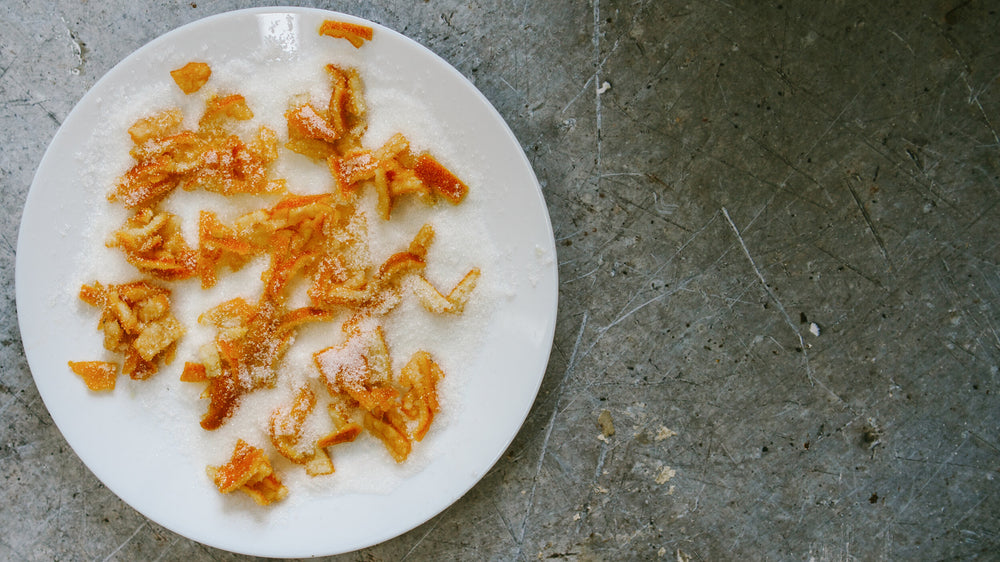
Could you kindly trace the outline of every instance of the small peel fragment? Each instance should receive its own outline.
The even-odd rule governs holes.
[[[81,362],[69,361],[68,363],[71,370],[82,377],[87,387],[92,391],[110,391],[114,390],[119,367],[116,363],[100,361],[85,361]]]
[[[321,25],[318,32],[321,35],[348,40],[355,48],[360,48],[367,41],[373,40],[373,28],[367,26],[332,20],[325,20]]]
[[[277,476],[268,458],[262,449],[253,446],[240,439],[236,443],[230,462],[220,466],[209,466],[206,471],[221,493],[226,494],[238,490],[247,494],[259,505],[263,506],[284,499],[289,492]]]
[[[171,76],[180,89],[187,95],[197,92],[209,79],[211,75],[211,68],[207,63],[192,61],[177,69],[170,71]]]

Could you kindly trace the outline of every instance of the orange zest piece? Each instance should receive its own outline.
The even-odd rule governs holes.
[[[404,462],[413,447],[404,432],[390,423],[370,413],[366,412],[364,418],[364,427],[377,438],[381,440],[397,463]]]
[[[115,363],[99,361],[89,361],[79,362],[69,361],[68,364],[71,370],[82,377],[87,387],[93,391],[109,391],[114,390],[119,366]]]
[[[179,380],[183,382],[199,383],[208,381],[208,378],[204,364],[190,362],[186,362]]]
[[[373,28],[367,26],[332,20],[325,20],[321,25],[319,29],[319,34],[336,38],[346,39],[356,48],[360,48],[366,41],[370,41],[373,37]]]
[[[206,63],[192,61],[177,69],[170,72],[173,79],[180,89],[186,94],[191,94],[197,92],[208,80],[211,75],[211,67]]]
[[[98,282],[82,286],[79,295],[84,302],[101,309],[101,315],[98,327],[104,334],[104,346],[109,351],[122,354],[124,359],[121,371],[136,380],[148,378],[158,371],[158,364],[171,362],[176,344],[185,332],[184,326],[170,313],[170,290],[146,281],[135,282],[105,286]]]
[[[348,423],[329,434],[319,439],[316,443],[317,446],[323,448],[343,443],[354,441],[360,434],[363,430],[361,426],[355,423]]]
[[[175,215],[164,212],[154,214],[150,208],[144,208],[127,221],[125,225],[114,233],[113,239],[106,244],[121,249],[128,261],[143,273],[165,280],[180,280],[195,276],[197,269],[198,253],[187,244],[180,232],[179,221]]]
[[[302,428],[307,416],[315,406],[317,397],[308,387],[302,387],[296,395],[291,405],[275,409],[272,413],[269,420],[269,432],[271,443],[278,452],[293,462],[300,464],[304,464],[314,458],[315,450],[311,448],[304,450],[299,447],[299,442],[302,435]]]
[[[221,493],[226,494],[238,490],[248,494],[258,505],[266,505],[282,499],[287,496],[288,490],[280,481],[264,451],[239,439],[236,444],[230,460],[224,465],[207,467],[207,472]]]
[[[454,204],[459,204],[468,192],[468,186],[464,183],[432,156],[428,154],[422,154],[418,159],[414,171],[419,179],[429,186],[437,193],[441,195]]]
[[[216,128],[220,126],[228,119],[241,120],[247,120],[253,118],[253,113],[247,104],[244,96],[240,94],[231,94],[224,96],[213,96],[208,100],[205,111],[199,122],[199,128],[203,130]]]
[[[286,118],[290,130],[294,130],[298,135],[306,137],[330,142],[334,142],[339,136],[338,132],[331,126],[326,117],[322,115],[310,104],[304,104],[286,112]]]
[[[271,128],[246,121],[256,118],[244,95],[236,93],[208,94],[196,127],[184,127],[189,120],[179,108],[164,109],[136,120],[128,130],[134,162],[115,183],[106,198],[130,210],[129,218],[105,242],[145,276],[170,283],[197,277],[203,290],[215,286],[222,275],[250,266],[265,266],[255,298],[230,298],[203,311],[197,321],[216,333],[183,367],[179,381],[204,384],[200,397],[207,402],[200,423],[204,430],[218,430],[258,390],[292,387],[288,402],[271,406],[266,423],[271,449],[314,476],[335,472],[330,447],[350,442],[366,431],[382,442],[395,462],[404,462],[415,443],[424,439],[441,407],[437,388],[445,373],[425,350],[414,353],[401,371],[395,372],[383,320],[405,299],[414,298],[431,313],[461,314],[481,274],[473,267],[450,291],[440,290],[424,277],[435,229],[426,223],[410,242],[389,253],[369,238],[369,215],[388,220],[412,201],[434,206],[440,197],[458,205],[470,188],[431,154],[415,150],[403,133],[394,134],[379,147],[366,146],[367,111],[360,71],[328,64],[329,99],[310,99],[307,93],[291,99],[285,113],[286,142]],[[136,380],[151,377],[172,360],[187,329],[171,314],[171,290],[151,280],[111,285],[82,285],[78,298],[99,310],[105,349],[120,356],[121,372]],[[264,506],[288,495],[265,450],[239,439],[225,464],[205,468],[221,493],[244,492]],[[252,209],[234,218],[225,211],[201,210],[197,219],[197,246],[185,241],[180,217],[166,211],[176,188],[207,191],[240,199],[239,206]],[[285,180],[273,177],[279,157],[288,156],[281,148],[306,156],[330,173],[316,196],[287,193]],[[308,342],[316,334],[311,326],[322,321],[342,333],[329,346],[311,354],[320,378],[284,361],[292,342]],[[68,362],[93,391],[113,390],[119,364],[98,361]],[[358,49],[374,37],[370,26],[327,20],[319,28],[320,35],[344,39]],[[191,62],[170,74],[185,95],[200,91],[212,75],[207,63]],[[326,407],[330,419],[317,419],[316,406]],[[374,212],[366,207],[374,194]]]

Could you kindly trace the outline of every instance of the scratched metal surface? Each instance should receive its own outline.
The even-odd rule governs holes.
[[[540,395],[524,427],[505,456],[473,491],[429,523],[385,544],[344,556],[344,560],[488,559],[959,559],[1000,557],[1000,269],[997,243],[1000,193],[1000,19],[995,4],[981,0],[800,2],[492,0],[396,1],[314,3],[372,19],[412,36],[451,62],[491,99],[521,141],[544,188],[559,247],[561,303],[554,349]],[[14,310],[13,265],[20,210],[41,153],[73,105],[104,72],[142,44],[183,23],[254,2],[14,1],[0,4],[0,333],[0,559],[232,560],[238,557],[190,542],[143,518],[102,486],[70,451],[39,399],[23,356]]]

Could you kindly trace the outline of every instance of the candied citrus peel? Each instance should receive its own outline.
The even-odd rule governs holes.
[[[81,287],[79,297],[85,302],[102,310],[98,327],[104,334],[104,345],[106,349],[123,355],[124,361],[121,371],[135,380],[144,379],[156,373],[161,362],[171,363],[177,342],[185,334],[185,328],[170,312],[170,290],[146,281],[138,281],[129,283],[105,286],[99,282]]]
[[[239,271],[253,261],[267,265],[260,277],[261,291],[253,299],[230,298],[202,312],[197,321],[216,332],[183,367],[179,380],[204,386],[201,396],[208,403],[199,423],[205,431],[218,429],[234,415],[249,394],[291,381],[291,399],[269,411],[264,447],[316,476],[335,472],[329,448],[353,441],[365,431],[381,441],[394,461],[404,462],[415,444],[426,436],[439,409],[438,384],[445,374],[427,351],[416,351],[399,372],[394,370],[382,320],[410,296],[433,314],[461,314],[480,277],[480,269],[472,268],[450,289],[439,289],[424,276],[435,229],[425,223],[409,242],[384,258],[370,256],[367,218],[361,208],[362,192],[374,190],[376,215],[387,222],[404,199],[434,206],[440,199],[459,205],[470,188],[431,153],[414,149],[406,136],[397,133],[375,148],[363,142],[369,124],[363,86],[359,70],[330,64],[326,68],[330,97],[318,100],[295,95],[284,114],[287,137],[283,144],[275,130],[252,122],[256,115],[244,95],[209,92],[196,127],[185,128],[185,116],[179,108],[165,109],[136,120],[128,130],[134,163],[115,183],[106,198],[129,209],[130,215],[106,242],[144,275],[167,283],[198,279],[203,290],[214,287],[225,273]],[[112,285],[83,285],[79,297],[101,311],[99,326],[107,349],[121,356],[121,372],[136,380],[150,377],[171,360],[186,329],[171,313],[171,290],[150,280]],[[227,464],[206,467],[221,494],[241,490],[263,506],[281,500],[289,493],[272,467],[267,451],[239,439]],[[269,203],[235,217],[204,208],[197,215],[197,245],[184,240],[181,218],[161,208],[177,188],[212,192],[227,197],[253,196]],[[319,380],[285,378],[285,355],[301,331],[318,322],[340,327],[341,341],[311,354]],[[288,192],[285,180],[272,177],[282,149],[309,157],[329,172],[329,192],[301,196]],[[110,362],[89,361],[68,363],[91,390],[113,390],[120,365]],[[359,48],[373,37],[372,27],[327,20],[319,28],[319,34],[346,40]],[[185,95],[199,91],[212,76],[209,64],[192,62],[170,73]],[[316,411],[325,403],[328,420]]]
[[[429,429],[435,414],[440,408],[437,393],[437,384],[445,375],[426,350],[415,353],[397,377],[393,376],[388,348],[380,325],[369,331],[360,330],[352,334],[341,344],[324,349],[314,354],[314,361],[331,396],[340,396],[360,413],[364,428],[383,442],[392,457],[398,462],[402,462],[409,456],[413,441],[421,441]],[[325,438],[333,442],[338,438],[336,432]],[[345,418],[341,416],[340,430],[347,426]]]
[[[379,148],[372,150],[358,148],[327,157],[327,163],[341,197],[350,200],[365,185],[373,185],[378,197],[377,210],[382,219],[389,220],[397,199],[402,196],[412,195],[427,202],[434,202],[439,196],[453,204],[461,203],[468,191],[467,185],[429,153],[414,154],[406,137],[397,132]]]
[[[270,166],[277,158],[277,134],[262,125],[251,139],[245,140],[227,130],[230,122],[252,119],[253,113],[242,94],[214,95],[207,102],[197,130],[178,130],[183,120],[179,109],[169,109],[139,120],[128,130],[134,144],[131,154],[137,161],[120,179],[108,196],[108,201],[121,203],[131,209],[152,208],[179,186],[187,190],[202,189],[227,195],[279,193],[285,190],[284,181],[270,179]]]
[[[93,391],[109,391],[114,390],[118,371],[118,364],[110,362],[98,361],[85,361],[81,362],[69,361],[68,364],[72,371],[82,377],[87,387]]]
[[[370,41],[373,37],[373,27],[333,20],[324,20],[319,29],[319,34],[332,37],[345,39],[351,43],[355,48],[360,48],[366,41]]]
[[[208,379],[205,367],[201,363],[186,362],[180,377],[180,382],[189,382],[194,383],[203,382],[207,382]]]
[[[170,73],[175,82],[182,91],[186,94],[191,94],[197,92],[209,79],[211,75],[211,68],[207,63],[192,61],[177,69],[171,71]]]
[[[247,494],[259,505],[267,505],[285,498],[289,492],[278,477],[264,451],[239,439],[236,444],[230,460],[222,466],[208,466],[206,471],[221,493],[227,494],[238,490]]]
[[[105,245],[121,249],[127,260],[141,272],[163,280],[182,280],[193,276],[197,273],[198,253],[187,244],[180,232],[180,223],[175,215],[165,212],[156,213],[148,208],[143,208],[130,218]]]

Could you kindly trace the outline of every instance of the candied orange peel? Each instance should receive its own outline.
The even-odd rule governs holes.
[[[197,92],[209,79],[211,75],[211,69],[208,63],[192,61],[181,67],[170,72],[173,79],[180,89],[186,94],[191,94]]]
[[[250,445],[240,438],[236,444],[230,460],[225,464],[218,466],[208,466],[206,471],[221,493],[227,494],[238,490],[247,494],[259,505],[267,505],[287,497],[288,491],[274,471],[269,459],[263,449]]]
[[[184,279],[192,276],[197,272],[198,253],[187,244],[180,232],[180,223],[175,215],[165,212],[155,212],[149,208],[142,208],[121,227],[107,243],[108,247],[116,247],[122,250],[127,260],[142,273],[167,281]]]
[[[321,25],[319,29],[319,34],[332,37],[345,39],[351,43],[355,48],[360,48],[366,41],[370,41],[373,37],[373,27],[333,20],[325,20]]]
[[[112,362],[98,361],[84,361],[82,362],[70,361],[68,363],[71,370],[82,377],[87,387],[93,391],[109,391],[114,390],[118,371],[118,364]]]
[[[248,141],[227,130],[231,122],[251,119],[253,114],[242,95],[233,94],[225,96],[213,96],[207,102],[197,130],[178,130],[182,122],[179,110],[169,109],[139,120],[128,130],[134,144],[131,153],[136,162],[120,179],[108,196],[109,201],[121,203],[131,209],[152,208],[179,186],[187,190],[201,189],[225,195],[279,193],[285,190],[284,181],[270,178],[270,167],[277,158],[277,134],[262,125]]]
[[[81,287],[79,297],[85,302],[102,310],[98,327],[104,334],[104,345],[107,350],[120,354],[123,358],[122,372],[137,380],[145,379],[157,373],[160,363],[168,363],[172,361],[177,341],[185,334],[185,328],[170,312],[170,290],[148,281],[138,281],[129,283],[105,286],[99,282]]]
[[[404,461],[409,455],[413,442],[422,440],[429,429],[435,413],[440,409],[437,393],[437,384],[445,375],[426,350],[416,352],[396,377],[393,373],[389,353],[382,328],[377,326],[371,330],[360,329],[351,334],[342,344],[329,347],[314,354],[314,360],[332,397],[341,395],[342,413],[346,410],[361,418],[366,429],[382,441],[393,458],[398,462]]]
[[[107,194],[108,201],[124,206],[131,214],[105,242],[147,279],[127,283],[83,285],[78,297],[99,310],[105,348],[121,356],[121,372],[135,379],[145,379],[173,360],[179,342],[188,330],[171,313],[171,289],[160,283],[181,283],[210,290],[223,277],[256,260],[265,264],[258,296],[229,298],[201,312],[197,322],[215,332],[182,367],[180,382],[204,385],[201,397],[207,402],[199,425],[208,432],[222,427],[240,408],[248,394],[285,385],[290,398],[267,413],[260,448],[239,438],[227,463],[206,469],[221,494],[242,491],[262,506],[281,500],[289,493],[268,457],[302,467],[310,477],[334,473],[332,447],[352,442],[366,432],[381,441],[395,462],[405,462],[416,442],[424,439],[441,407],[437,389],[445,373],[428,351],[416,351],[399,371],[394,370],[383,321],[405,298],[413,298],[432,314],[461,315],[480,277],[480,269],[472,268],[451,289],[440,289],[424,276],[435,234],[432,224],[424,224],[410,241],[379,262],[370,255],[367,217],[360,207],[362,191],[374,190],[376,214],[386,222],[403,199],[460,204],[470,188],[430,153],[414,151],[406,137],[398,133],[376,148],[366,148],[363,141],[368,125],[363,83],[358,69],[327,64],[329,99],[292,98],[284,115],[286,140],[265,125],[254,126],[255,113],[241,93],[210,93],[195,128],[185,128],[186,117],[179,108],[164,109],[136,120],[128,130],[134,162]],[[185,240],[182,218],[161,207],[177,189],[208,191],[226,197],[253,197],[266,204],[234,216],[203,208],[197,215],[197,240]],[[275,163],[287,152],[306,156],[330,173],[330,191],[306,196],[290,192],[284,179],[274,177]],[[288,376],[287,353],[302,331],[316,324],[331,324],[332,345],[312,352],[312,376]],[[95,391],[113,391],[119,365],[112,362],[86,361],[68,364]],[[212,75],[208,64],[193,62],[170,72],[173,80],[187,94],[199,91]],[[318,33],[348,40],[357,48],[373,37],[372,27],[326,20]]]

